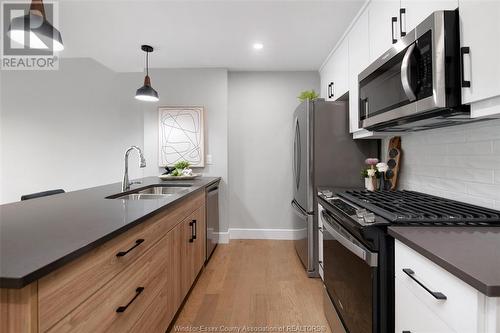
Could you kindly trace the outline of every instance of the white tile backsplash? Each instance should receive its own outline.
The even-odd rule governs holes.
[[[500,119],[458,126],[412,133],[402,136],[402,164],[398,188],[423,192],[491,208],[500,209]],[[388,140],[385,141],[383,146],[387,147]]]

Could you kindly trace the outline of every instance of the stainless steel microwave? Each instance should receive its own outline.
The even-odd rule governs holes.
[[[466,105],[461,105],[461,57],[459,31],[458,10],[453,11],[437,11],[432,14],[362,72],[358,75],[359,87],[359,119],[361,128],[378,131],[398,131],[421,130],[452,125],[470,121],[470,108]]]

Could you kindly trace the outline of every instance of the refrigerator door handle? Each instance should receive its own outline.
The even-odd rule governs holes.
[[[302,219],[306,219],[307,218],[307,214],[303,210],[295,201],[294,199],[291,203],[292,209],[295,214],[296,215],[300,218]]]
[[[296,117],[295,120],[295,125],[294,146],[294,152],[293,169],[295,184],[296,188],[298,189],[300,184],[301,162],[300,164],[301,156],[301,144],[300,129],[298,117]]]

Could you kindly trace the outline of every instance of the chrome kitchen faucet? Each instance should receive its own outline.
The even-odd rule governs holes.
[[[146,167],[146,161],[142,152],[140,148],[136,146],[131,146],[126,150],[125,155],[125,165],[124,176],[122,184],[122,192],[124,192],[130,189],[130,185],[139,183],[141,182],[131,182],[129,181],[128,170],[128,157],[131,151],[133,150],[137,150],[140,156],[140,168],[142,168]]]

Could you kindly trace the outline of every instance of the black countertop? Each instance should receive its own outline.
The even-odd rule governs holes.
[[[500,228],[490,227],[408,227],[389,227],[388,230],[390,235],[413,249],[489,297],[500,297]]]
[[[163,183],[172,184],[179,183],[192,185],[187,192],[160,199],[136,200],[106,199],[106,197],[121,192],[121,184],[117,183],[9,204],[0,205],[0,288],[20,288],[46,275],[65,264],[140,223],[156,213],[168,208],[172,204],[220,180],[216,177],[203,177],[188,181],[162,181],[156,176],[141,179],[142,184],[132,186],[132,189]]]

